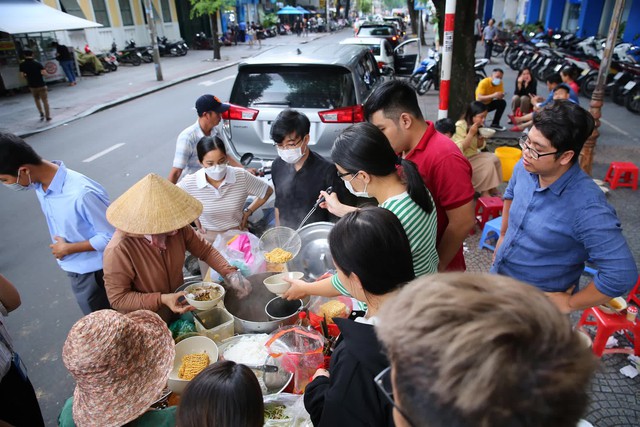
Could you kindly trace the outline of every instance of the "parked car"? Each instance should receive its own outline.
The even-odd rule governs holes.
[[[370,49],[376,60],[379,68],[381,71],[385,66],[394,69],[394,53],[393,48],[387,40],[383,38],[357,38],[348,38],[340,41],[340,44],[357,45],[365,46]]]
[[[386,16],[384,17],[383,18],[383,22],[388,23],[394,23],[396,26],[400,35],[405,37],[406,33],[406,25],[403,20],[403,19],[397,16]]]
[[[391,23],[387,24],[381,23],[363,23],[359,28],[355,36],[359,38],[370,37],[383,38],[387,39],[392,46],[395,47],[399,44],[400,40],[400,36],[397,31],[395,24]]]
[[[277,48],[248,59],[238,65],[238,71],[229,100],[232,106],[224,115],[222,137],[238,159],[242,153],[252,152],[259,159],[274,159],[277,154],[270,136],[271,124],[283,109],[292,108],[306,114],[311,123],[309,144],[311,149],[328,158],[335,138],[352,123],[364,121],[362,105],[373,89],[383,81],[375,59],[370,50],[363,46],[347,45],[306,46],[294,49],[287,47]]]
[[[414,71],[420,62],[419,58],[424,57],[427,53],[427,47],[421,47],[417,38],[413,38],[400,43],[394,50],[394,67],[396,76],[411,76]]]

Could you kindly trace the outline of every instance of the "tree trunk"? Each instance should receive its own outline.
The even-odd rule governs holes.
[[[418,15],[417,11],[414,8],[414,0],[407,0],[407,4],[410,20],[411,26],[411,30],[414,35],[417,35],[418,31],[418,26],[417,28],[418,22],[417,15]]]
[[[457,2],[454,25],[453,56],[452,60],[451,81],[449,99],[449,110],[448,117],[457,120],[463,115],[470,102],[474,100],[475,86],[475,74],[474,69],[476,44],[473,29],[475,18],[475,2],[459,0]],[[440,40],[443,40],[445,0],[436,0],[434,3],[438,12]]]
[[[219,40],[218,25],[218,20],[217,18],[219,11],[216,11],[216,13],[211,15],[210,16],[213,35],[213,60],[221,60],[220,44]]]

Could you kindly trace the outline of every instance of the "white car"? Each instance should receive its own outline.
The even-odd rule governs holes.
[[[348,38],[341,41],[340,44],[356,45],[367,46],[373,54],[380,70],[382,70],[385,66],[395,70],[394,61],[394,50],[390,43],[385,38],[357,38]]]

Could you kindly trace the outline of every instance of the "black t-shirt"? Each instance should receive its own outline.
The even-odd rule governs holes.
[[[333,191],[337,193],[339,199],[342,203],[355,206],[358,200],[345,187],[343,182],[337,175],[337,170],[334,164],[311,150],[309,156],[300,170],[296,171],[294,165],[284,162],[281,158],[277,158],[272,165],[272,178],[276,194],[275,206],[279,211],[280,225],[296,229],[302,220],[311,209],[319,197],[321,190],[326,190],[329,186],[333,186]],[[326,209],[318,208],[305,224],[323,221],[330,221],[335,222],[338,218],[332,215]]]
[[[56,48],[57,53],[56,58],[59,61],[69,61],[73,60],[73,58],[67,46],[62,45],[58,45]]]
[[[19,71],[26,74],[28,86],[32,88],[37,88],[44,87],[45,83],[41,72],[44,68],[40,63],[32,59],[27,59],[19,65]]]

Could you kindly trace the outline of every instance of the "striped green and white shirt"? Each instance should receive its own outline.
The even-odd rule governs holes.
[[[413,262],[415,276],[418,277],[427,274],[436,274],[439,261],[436,245],[437,225],[437,216],[435,205],[433,211],[429,214],[424,211],[409,195],[406,191],[404,193],[391,197],[378,206],[393,212],[399,219],[407,235],[410,244]],[[331,280],[332,284],[338,291],[344,295],[351,296],[335,274]]]

